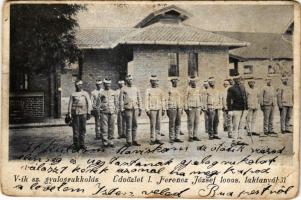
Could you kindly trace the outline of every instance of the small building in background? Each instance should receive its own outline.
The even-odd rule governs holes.
[[[241,48],[230,50],[230,64],[229,75],[232,76],[238,73],[246,79],[251,77],[255,77],[258,81],[259,85],[262,85],[265,78],[268,77],[272,78],[273,84],[276,88],[280,86],[281,82],[280,78],[282,75],[293,76],[293,45],[292,41],[293,29],[293,22],[291,22],[283,33],[259,33],[237,32],[217,32],[220,34],[239,40],[248,42],[250,45]],[[294,81],[291,77],[290,82]]]

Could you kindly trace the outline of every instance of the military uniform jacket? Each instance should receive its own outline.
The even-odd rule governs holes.
[[[259,98],[260,98],[260,94],[256,88],[251,89],[253,88],[248,87],[246,90],[247,98],[248,109],[259,109],[260,105]]]
[[[279,107],[285,106],[292,107],[293,105],[293,88],[290,86],[286,85],[282,85],[278,90],[277,97],[277,102]]]
[[[142,101],[140,93],[138,88],[135,86],[127,87],[129,86],[124,86],[120,91],[119,102],[121,111],[131,109],[141,109],[142,107]]]
[[[92,109],[91,101],[89,95],[86,91],[81,91],[79,92],[73,92],[70,97],[69,101],[68,112],[75,115],[87,114],[91,114],[90,113]]]
[[[275,87],[269,86],[264,86],[260,94],[260,105],[263,106],[276,106],[276,92],[274,88]]]
[[[229,87],[225,88],[224,89],[221,96],[222,106],[223,109],[228,110],[227,103],[227,95]]]
[[[159,109],[165,110],[165,100],[163,92],[160,88],[148,88],[147,90],[146,88],[145,99],[145,111],[147,112],[151,110],[161,110]]]
[[[184,109],[187,110],[191,108],[204,108],[204,102],[202,102],[202,92],[199,88],[195,88],[189,87],[187,90],[185,98],[185,104]]]
[[[221,109],[222,107],[222,96],[217,88],[213,88],[209,87],[207,90],[207,95],[206,104],[208,109]]]
[[[97,101],[97,106],[100,111],[100,112],[105,113],[113,114],[117,112],[117,97],[116,92],[110,89],[108,90],[103,90],[99,95]]]
[[[235,110],[247,110],[248,108],[247,101],[246,90],[244,86],[242,85],[236,85],[236,84],[234,85],[228,89],[227,96],[227,104],[228,110],[232,111]]]
[[[181,99],[181,95],[178,89],[173,87],[172,87],[168,90],[167,99],[167,109],[182,109],[183,107]]]
[[[207,90],[209,89],[203,88],[201,90],[201,104],[203,105],[203,109],[207,109],[207,103],[206,105],[207,97]]]
[[[97,109],[97,105],[96,107],[98,95],[102,92],[100,91],[103,91],[103,89],[98,90],[96,89],[92,91],[91,94],[91,99],[92,107],[93,109]]]

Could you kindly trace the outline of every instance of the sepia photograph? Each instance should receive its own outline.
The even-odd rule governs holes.
[[[4,194],[12,196],[49,196],[134,198],[178,198],[283,199],[296,197],[299,189],[299,166],[300,60],[300,5],[294,1],[272,2],[252,2],[150,1],[52,2],[23,2],[11,1],[4,4],[3,25],[2,110],[1,189]]]

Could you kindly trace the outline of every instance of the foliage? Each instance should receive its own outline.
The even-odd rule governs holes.
[[[75,31],[78,26],[76,15],[80,10],[84,10],[86,8],[82,5],[70,4],[12,4],[10,10],[10,67],[11,71],[27,71],[39,73],[49,73],[59,67],[63,68],[66,64],[75,62],[78,58],[80,52],[75,43]]]

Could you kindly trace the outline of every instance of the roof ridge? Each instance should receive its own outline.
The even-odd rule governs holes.
[[[216,35],[220,37],[224,37],[230,39],[231,39],[237,42],[242,42],[246,43],[247,46],[251,45],[250,44],[249,42],[238,40],[234,38],[220,34],[215,33],[211,31],[203,29],[198,27],[192,26],[193,25],[183,23],[183,25],[188,26],[191,28],[198,30],[200,30],[211,34]]]
[[[246,32],[232,31],[213,31],[211,32],[218,33],[234,33],[249,34],[268,34],[279,35],[283,35],[283,33],[279,33],[267,32]]]
[[[136,29],[138,28],[130,27],[80,27],[79,30],[90,30],[105,29]]]

